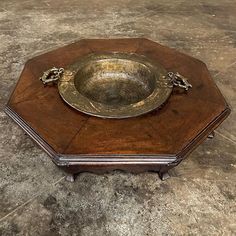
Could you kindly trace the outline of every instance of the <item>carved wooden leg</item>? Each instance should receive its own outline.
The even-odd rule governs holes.
[[[214,130],[213,132],[212,130],[211,134],[208,135],[209,140],[210,139],[214,138],[215,134]]]
[[[74,182],[75,180],[75,175],[73,174],[67,174],[66,179],[66,181],[70,182]]]
[[[170,178],[170,176],[168,172],[168,171],[164,172],[159,172],[158,175],[159,173],[159,178],[163,181],[169,178]]]

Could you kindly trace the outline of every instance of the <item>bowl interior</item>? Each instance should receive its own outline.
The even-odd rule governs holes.
[[[76,88],[78,92],[89,99],[102,104],[114,106],[123,106],[131,104],[136,103],[145,99],[153,92],[156,86],[156,81],[154,72],[147,66],[141,62],[128,59],[118,58],[105,58],[97,60],[91,59],[84,64],[80,68],[75,75],[74,83]]]

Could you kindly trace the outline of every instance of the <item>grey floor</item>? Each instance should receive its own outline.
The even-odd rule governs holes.
[[[95,235],[129,236],[162,235],[236,235],[236,229],[236,95],[236,0],[195,1],[179,0],[175,1],[165,0],[158,1],[124,0],[115,1],[111,0],[64,0],[58,1],[42,0],[0,0],[0,219],[0,235],[80,235],[84,236]],[[159,180],[157,174],[147,173],[136,175],[118,172],[102,175],[97,175],[86,173],[79,175],[74,184],[66,182],[64,174],[50,160],[4,113],[2,109],[15,85],[26,60],[36,55],[67,44],[83,38],[105,38],[125,37],[145,37],[193,56],[206,63],[215,81],[232,108],[231,116],[217,129],[215,138],[204,142],[179,166],[171,172],[172,178],[164,182]]]

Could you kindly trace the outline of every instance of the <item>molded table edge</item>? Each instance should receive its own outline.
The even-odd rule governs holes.
[[[174,155],[169,155],[149,154],[151,155],[143,154],[131,154],[133,155],[125,154],[105,154],[101,155],[94,154],[63,155],[55,152],[52,147],[29,126],[20,116],[7,105],[4,107],[4,112],[16,123],[40,146],[51,158],[54,163],[59,166],[82,165],[82,164],[87,165],[93,165],[100,164],[98,165],[117,164],[148,164],[169,165],[173,165],[180,161],[182,160]]]

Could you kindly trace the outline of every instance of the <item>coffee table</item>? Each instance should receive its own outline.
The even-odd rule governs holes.
[[[49,155],[54,163],[68,173],[67,180],[73,181],[75,174],[85,171],[100,173],[117,169],[134,172],[151,171],[156,171],[162,180],[168,177],[168,170],[176,166],[215,130],[219,124],[229,115],[230,109],[221,93],[212,79],[207,67],[202,61],[144,38],[129,38],[125,39],[85,39],[33,58],[27,61],[17,84],[5,108],[5,112]],[[120,52],[140,54],[158,62],[169,71],[178,72],[188,78],[193,87],[190,91],[186,92],[178,89],[174,89],[169,99],[161,108],[140,116],[126,119],[106,119],[90,116],[77,111],[66,104],[61,98],[55,86],[43,86],[39,78],[44,71],[54,66],[59,67],[64,67],[72,63],[79,58],[91,53],[106,53],[108,52]]]

